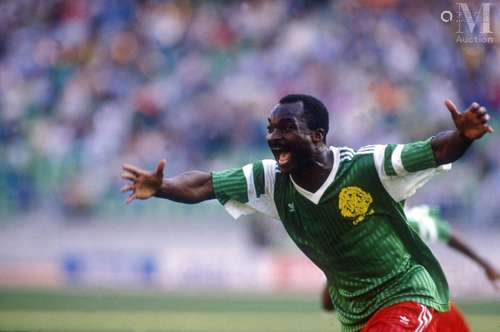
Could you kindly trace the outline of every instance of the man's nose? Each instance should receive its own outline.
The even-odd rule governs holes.
[[[268,141],[273,142],[273,141],[277,141],[283,138],[282,137],[280,130],[275,129],[268,133],[267,137]]]

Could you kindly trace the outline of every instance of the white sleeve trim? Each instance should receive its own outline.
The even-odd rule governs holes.
[[[265,180],[265,193],[269,195],[274,198],[274,190],[276,175],[277,162],[274,160],[263,160],[262,162],[263,164]]]
[[[242,167],[242,168],[247,184],[247,190],[248,200],[251,201],[256,199],[256,192],[254,183],[253,172],[253,166],[252,164],[248,164]]]
[[[411,196],[421,187],[435,174],[442,171],[451,169],[451,164],[447,164],[436,168],[432,168],[421,171],[410,173],[400,176],[399,175],[391,176],[386,175],[384,168],[384,158],[386,145],[376,145],[374,151],[374,161],[376,169],[382,184],[385,189],[393,199],[397,202],[407,199]],[[394,169],[396,163],[393,162],[393,158],[391,156],[391,160]]]
[[[241,203],[234,200],[228,200],[224,206],[226,210],[234,219],[238,219],[241,215],[248,215],[257,212],[275,219],[279,219],[279,217],[274,200],[274,190],[276,166],[276,161],[272,160],[263,160],[265,187],[264,193],[257,198],[253,174],[253,164],[248,164],[242,167],[243,172],[247,183],[247,187],[248,203]]]
[[[403,162],[402,164],[401,154],[404,147],[404,145],[402,144],[398,144],[392,154],[391,158],[391,162],[394,170],[398,176],[403,176],[408,174],[408,172],[404,167]]]

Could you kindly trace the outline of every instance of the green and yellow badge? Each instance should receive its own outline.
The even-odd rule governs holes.
[[[374,209],[370,209],[370,205],[372,204],[373,200],[372,196],[358,187],[353,186],[349,186],[342,189],[339,196],[339,208],[342,216],[346,218],[353,218],[353,225],[356,225],[362,221],[363,221],[366,216],[374,213]]]

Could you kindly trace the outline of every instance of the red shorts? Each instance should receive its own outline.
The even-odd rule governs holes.
[[[458,309],[454,303],[450,303],[450,310],[446,312],[439,312],[437,316],[438,321],[437,324],[438,328],[438,332],[469,332],[470,330],[462,313]]]
[[[463,317],[454,304],[451,304],[449,311],[441,313],[436,311],[416,302],[403,302],[379,310],[371,317],[363,328],[361,332],[403,332],[407,331],[424,332],[468,332],[469,329]]]

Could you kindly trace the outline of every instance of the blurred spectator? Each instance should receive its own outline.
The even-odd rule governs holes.
[[[464,108],[475,99],[488,107],[495,125],[500,105],[500,52],[496,33],[496,44],[456,44],[454,27],[440,21],[440,9],[428,2],[378,1],[339,2],[331,1],[254,1],[232,2],[210,1],[44,1],[28,0],[1,2],[0,11],[0,214],[12,214],[49,207],[73,214],[97,213],[108,200],[120,200],[117,189],[117,167],[123,160],[150,166],[166,155],[171,172],[199,167],[210,170],[214,157],[265,149],[264,131],[266,115],[280,96],[290,92],[310,93],[325,101],[332,113],[333,144],[358,147],[370,142],[405,142],[426,137],[452,124],[442,102],[450,97]],[[465,184],[454,184],[451,177],[431,189],[434,203],[452,207],[456,214],[477,207],[471,197],[482,197],[481,206],[492,207],[487,198],[500,187],[498,146],[491,137],[473,149],[462,166],[468,179]],[[492,222],[493,216],[483,212],[481,222]]]

